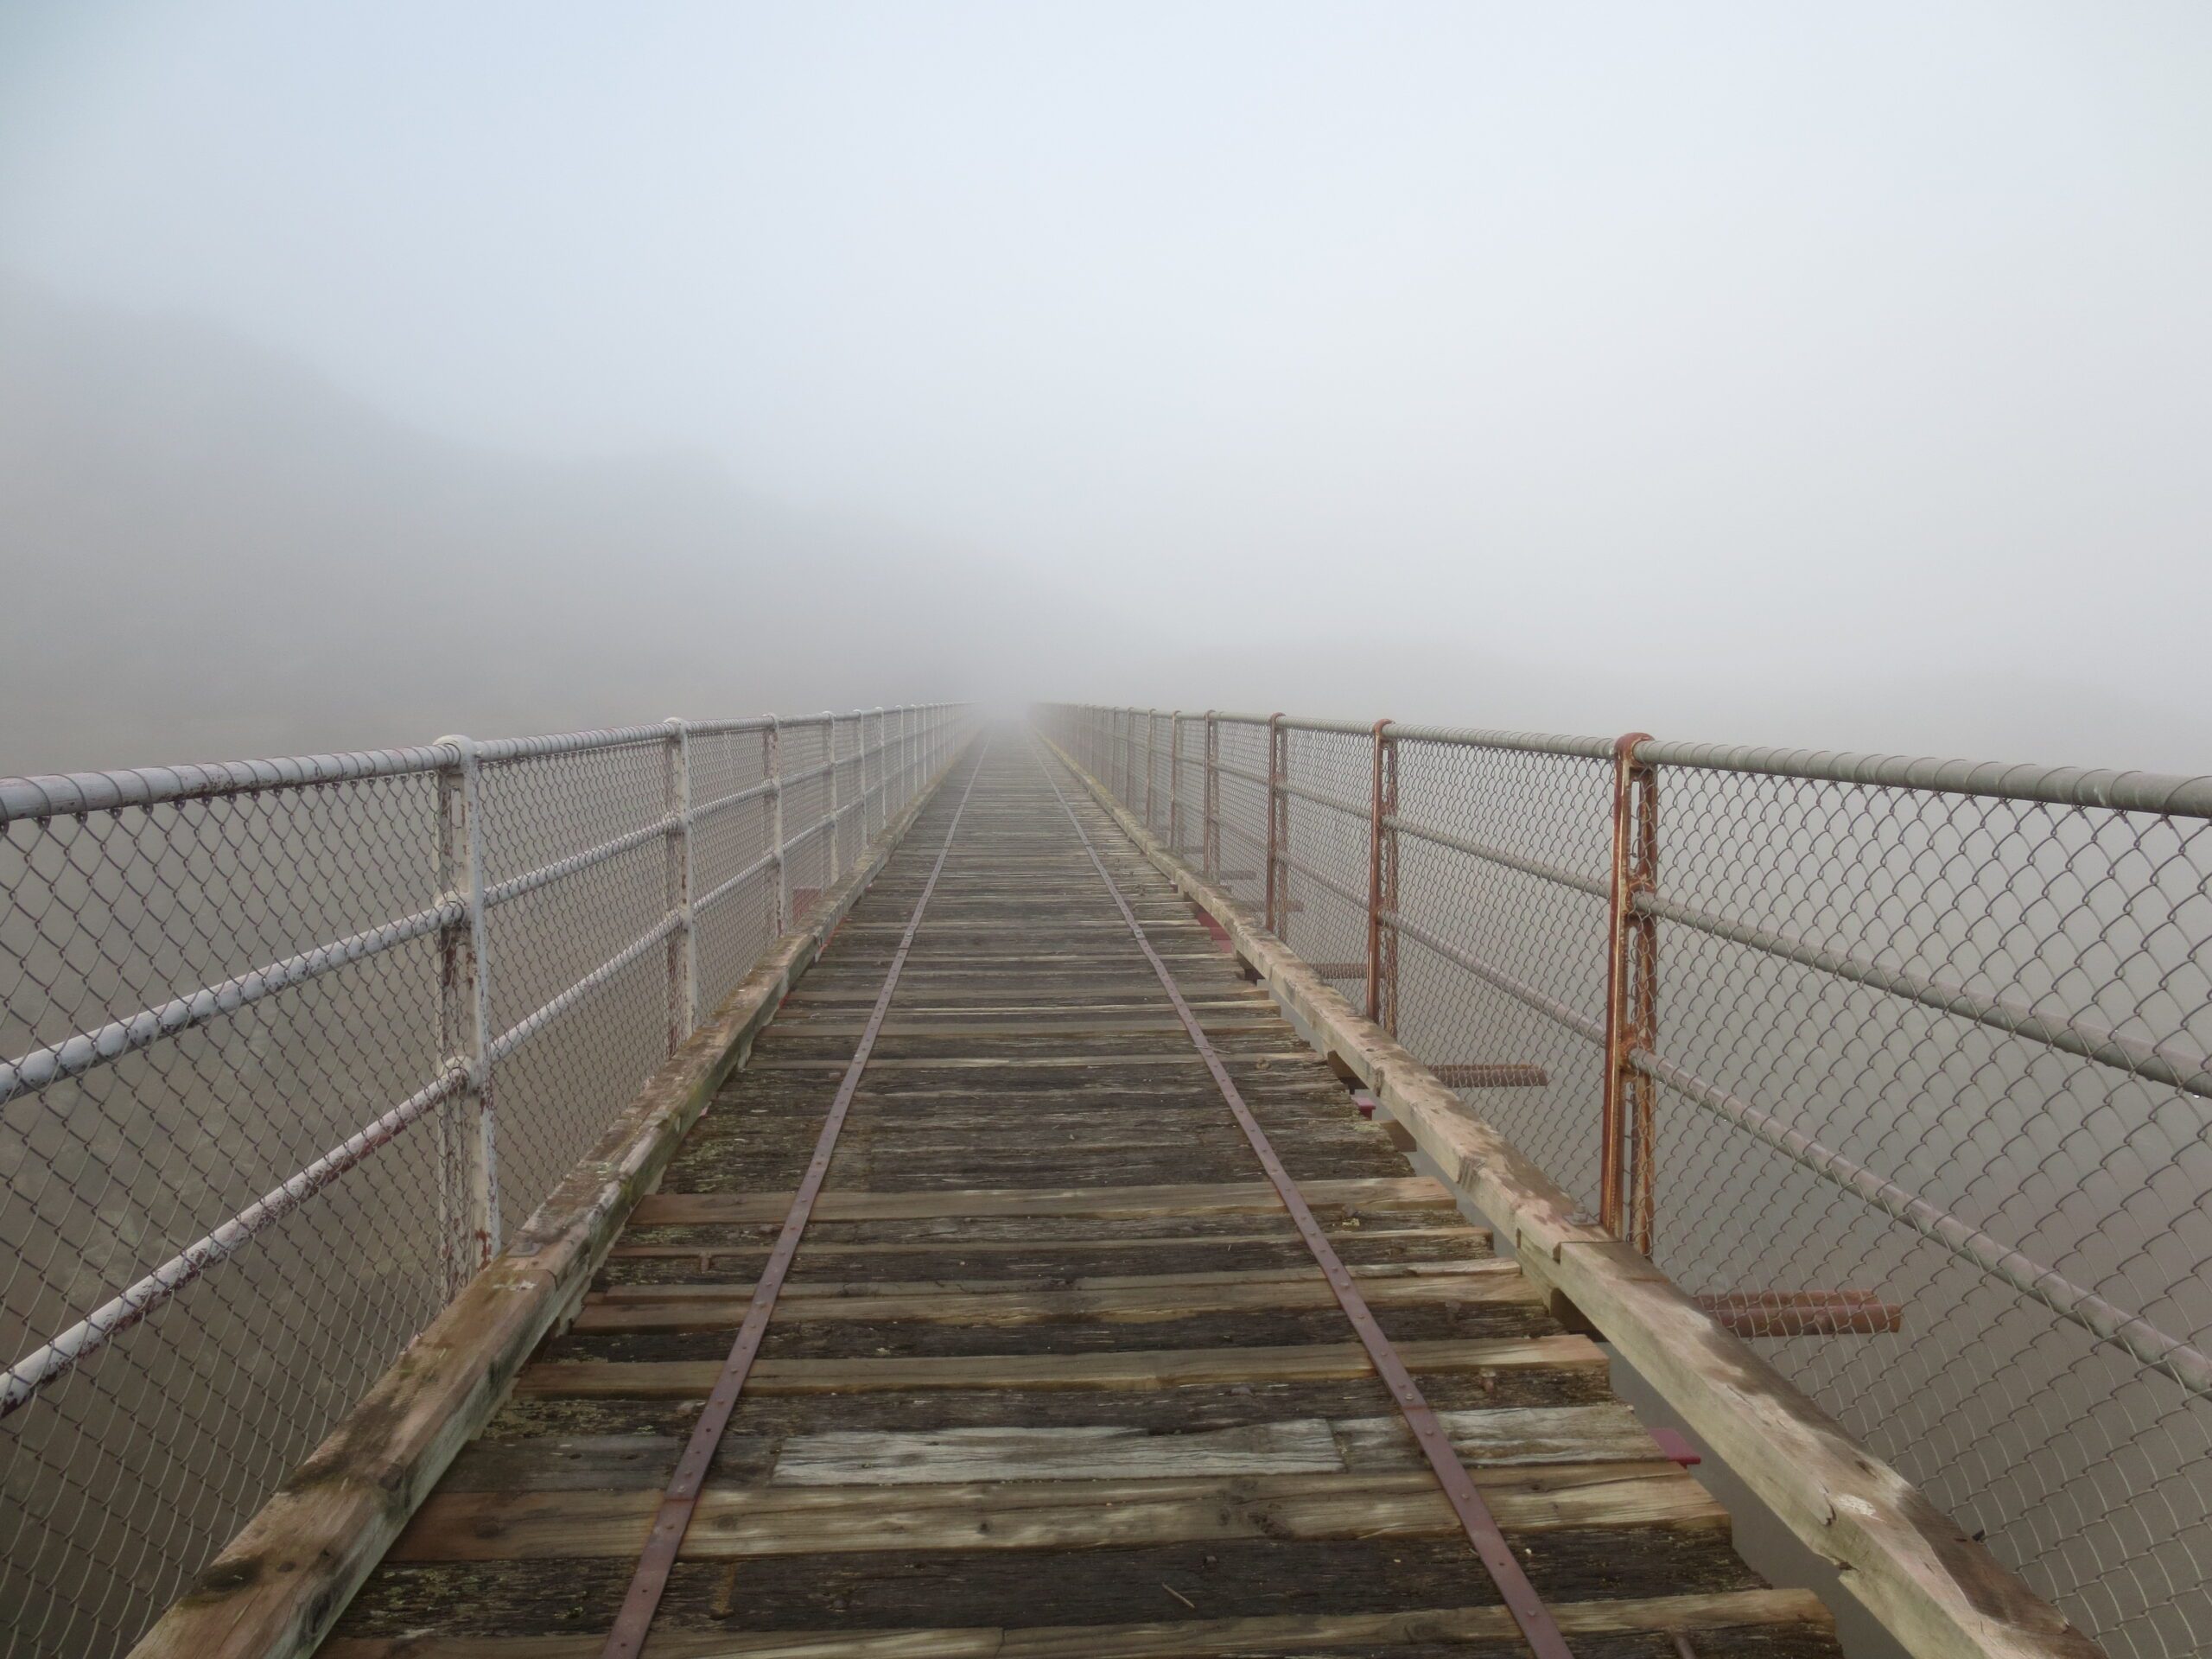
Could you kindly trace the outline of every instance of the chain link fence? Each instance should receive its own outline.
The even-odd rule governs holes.
[[[721,721],[264,762],[0,780],[0,1433],[1,1653],[107,1656],[123,1651],[492,1254],[658,1067],[954,754],[971,721],[964,709],[937,704],[798,719]]]
[[[1185,861],[1244,903],[1618,1235],[1630,1240],[2120,1659],[2179,1659],[2212,1650],[2212,781],[2096,772],[1257,716],[1053,705],[1039,722]]]

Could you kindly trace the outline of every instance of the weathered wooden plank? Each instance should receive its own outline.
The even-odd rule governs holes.
[[[935,1243],[952,1251],[969,1243],[1007,1243],[1060,1245],[1090,1238],[1116,1245],[1147,1239],[1201,1244],[1217,1236],[1262,1232],[1295,1241],[1297,1235],[1286,1212],[1247,1211],[1207,1216],[1153,1214],[1109,1216],[1038,1214],[1002,1217],[948,1216],[830,1221],[810,1227],[806,1243]],[[639,1243],[721,1249],[753,1244],[776,1235],[776,1221],[632,1225],[623,1236]],[[1323,1212],[1320,1223],[1332,1239],[1349,1239],[1371,1233],[1381,1236],[1408,1228],[1451,1227],[1462,1224],[1457,1211],[1433,1210],[1400,1211],[1351,1209]]]
[[[1201,1216],[1281,1211],[1281,1200],[1268,1183],[1252,1182],[1183,1185],[975,1189],[910,1194],[830,1190],[822,1194],[814,1213],[823,1221],[1027,1216]],[[1308,1202],[1316,1211],[1350,1208],[1382,1211],[1415,1210],[1457,1213],[1454,1200],[1435,1181],[1419,1176],[1301,1183]],[[789,1208],[789,1193],[768,1194],[652,1194],[641,1201],[633,1213],[633,1224],[779,1221]]]
[[[1014,1618],[1031,1626],[1116,1625],[1137,1617],[1166,1613],[1185,1618],[1330,1615],[1495,1599],[1480,1571],[1471,1568],[1464,1540],[1386,1534],[1369,1539],[1208,1541],[1122,1547],[1104,1551],[884,1551],[822,1556],[752,1556],[735,1562],[677,1561],[655,1631],[722,1628],[825,1636],[889,1628],[957,1628]],[[340,1629],[347,1635],[391,1635],[421,1629],[426,1616],[451,1634],[518,1636],[568,1632],[604,1623],[622,1593],[620,1560],[605,1558],[395,1564],[351,1610]],[[1588,1528],[1517,1535],[1516,1551],[1538,1592],[1554,1601],[1728,1592],[1759,1584],[1719,1535],[1690,1530]],[[1666,1648],[1637,1659],[1675,1659]]]
[[[870,1060],[870,1073],[931,1072],[1049,1072],[1093,1068],[1109,1063],[1116,1067],[1203,1068],[1203,1063],[1193,1048],[1147,1054],[1112,1053],[955,1054],[914,1058],[889,1058]],[[758,1058],[753,1064],[761,1072],[797,1071],[842,1074],[849,1058]],[[1236,1052],[1224,1041],[1223,1057],[1226,1065],[1294,1065],[1304,1063],[1309,1056],[1273,1046],[1249,1052]]]
[[[784,1443],[768,1478],[777,1485],[873,1487],[977,1482],[1151,1478],[1346,1471],[1347,1464],[1327,1421],[1294,1419],[1187,1433],[1156,1434],[1129,1427],[1096,1426],[1048,1428],[976,1427],[926,1433],[843,1432],[797,1437]]]
[[[1192,1289],[1254,1290],[1273,1286],[1301,1286],[1315,1280],[1318,1271],[1309,1262],[1280,1268],[1236,1271],[1212,1269],[1152,1274],[1083,1275],[1066,1279],[1019,1281],[937,1279],[848,1283],[794,1282],[786,1287],[782,1302],[794,1306],[822,1298],[876,1299],[899,1297],[931,1299],[950,1295],[1064,1291],[1076,1293],[1149,1292]],[[1517,1264],[1488,1258],[1450,1262],[1392,1263],[1353,1268],[1354,1277],[1363,1284],[1397,1279],[1520,1279]],[[588,1298],[588,1304],[643,1303],[750,1297],[750,1287],[738,1281],[714,1285],[609,1287]]]
[[[1270,1349],[1262,1347],[1101,1353],[1074,1356],[1044,1354],[823,1360],[760,1360],[751,1372],[747,1393],[810,1393],[870,1389],[1160,1389],[1201,1383],[1315,1380],[1373,1375],[1364,1351],[1356,1343]],[[526,1368],[514,1383],[518,1395],[704,1396],[721,1370],[713,1361],[632,1362],[586,1360],[537,1363]],[[1433,1371],[1478,1371],[1498,1367],[1604,1370],[1609,1363],[1602,1351],[1581,1336],[1546,1336],[1400,1343],[1400,1352],[1416,1376]]]
[[[976,1246],[931,1240],[821,1251],[801,1260],[791,1281],[795,1287],[831,1283],[901,1283],[931,1276],[983,1287],[995,1281],[1058,1286],[1094,1273],[1136,1274],[1217,1263],[1226,1269],[1300,1271],[1311,1259],[1305,1244],[1294,1237],[1230,1237],[1217,1240],[1139,1239],[1070,1249],[1051,1241],[995,1242]],[[597,1281],[605,1288],[754,1281],[766,1262],[766,1246],[752,1241],[736,1247],[635,1246],[642,1253],[609,1259]],[[1348,1230],[1336,1245],[1339,1256],[1351,1266],[1452,1265],[1454,1262],[1487,1258],[1486,1246],[1450,1236]]]
[[[785,1313],[776,1319],[763,1339],[764,1358],[818,1360],[877,1357],[1080,1357],[1147,1351],[1274,1348],[1333,1344],[1345,1330],[1341,1309],[1332,1306],[1302,1309],[1243,1309],[1140,1320],[1067,1319],[988,1325],[901,1319],[861,1320]],[[1525,1302],[1459,1302],[1375,1309],[1379,1323],[1395,1342],[1530,1338],[1555,1333],[1561,1328],[1548,1306]],[[569,1331],[543,1351],[542,1358],[562,1361],[677,1362],[707,1358],[728,1351],[732,1324],[692,1330]]]
[[[1507,1611],[1497,1605],[1435,1605],[1409,1610],[1319,1616],[1272,1616],[1054,1627],[989,1626],[939,1630],[882,1629],[843,1632],[677,1629],[655,1635],[653,1659],[1266,1659],[1280,1656],[1351,1656],[1406,1649],[1412,1659],[1448,1652],[1483,1659],[1486,1652],[1526,1652]],[[1613,1634],[1678,1633],[1695,1638],[1699,1655],[1724,1659],[1740,1650],[1722,1643],[1731,1632],[1745,1632],[1760,1640],[1756,1652],[1780,1659],[1802,1652],[1831,1651],[1832,1621],[1815,1597],[1800,1590],[1748,1589],[1720,1593],[1554,1603],[1553,1613],[1564,1636],[1587,1639],[1579,1652],[1626,1656],[1631,1649],[1589,1645]],[[443,1638],[410,1635],[334,1642],[323,1649],[329,1659],[597,1659],[603,1638],[598,1636]],[[1799,1649],[1777,1643],[1798,1631],[1815,1637],[1819,1646]],[[1641,1655],[1672,1652],[1670,1646],[1646,1644]]]
[[[1258,1400],[1224,1390],[1137,1412],[1102,1409],[1130,1397],[1004,1392],[912,1397],[856,1396],[885,1410],[855,1409],[803,1397],[748,1400],[739,1432],[727,1436],[710,1473],[726,1485],[773,1478],[785,1484],[832,1484],[810,1471],[826,1465],[867,1484],[938,1484],[965,1480],[1418,1468],[1421,1454],[1398,1418],[1386,1415],[1300,1415],[1300,1407],[1374,1411],[1387,1402],[1378,1395],[1307,1385]],[[683,1442],[673,1433],[602,1431],[478,1440],[448,1471],[443,1491],[658,1490],[669,1479]],[[1490,1465],[1650,1460],[1655,1444],[1625,1406],[1607,1404],[1440,1409],[1438,1416],[1464,1457]],[[1193,1456],[1236,1458],[1233,1464],[1147,1465],[1146,1459]],[[621,1427],[663,1427],[644,1413]],[[1298,1460],[1267,1465],[1260,1453]]]
[[[1429,1472],[1267,1475],[1240,1478],[1092,1479],[1070,1482],[983,1482],[889,1489],[841,1486],[705,1489],[683,1549],[683,1558],[726,1560],[770,1554],[832,1554],[889,1549],[982,1550],[1080,1548],[1244,1538],[1352,1538],[1380,1533],[1451,1535],[1460,1523]],[[646,1491],[435,1494],[389,1551],[394,1561],[635,1556],[658,1508],[658,1495]],[[1499,1525],[1510,1533],[1580,1527],[1671,1527],[1725,1532],[1728,1516],[1696,1482],[1670,1464],[1656,1461],[1470,1471]]]
[[[1155,988],[1154,995],[1141,1000],[1122,1000],[1090,991],[1057,1001],[1034,1001],[898,1000],[898,1020],[916,1030],[970,1029],[973,1024],[1018,1020],[1032,1020],[1056,1029],[1065,1021],[1090,1022],[1128,1016],[1154,1016],[1163,1006]],[[871,1007],[874,1000],[856,992],[842,997],[812,997],[780,1013],[779,1018],[794,1028],[815,1032],[835,1023],[857,1037],[865,1024],[854,1016]],[[1224,990],[1189,994],[1185,999],[1194,1012],[1262,1017],[1281,1021],[1280,1009],[1264,993],[1249,989],[1233,995]]]
[[[1386,1470],[1421,1467],[1421,1452],[1401,1417],[1376,1416],[1346,1420],[1298,1419],[1193,1433],[1160,1433],[1128,1427],[976,1427],[922,1432],[835,1432],[793,1437],[784,1443],[767,1477],[774,1484],[875,1485]],[[1440,1412],[1438,1417],[1461,1457],[1491,1466],[1535,1463],[1649,1462],[1655,1444],[1626,1406]]]
[[[1219,1232],[1052,1239],[975,1239],[955,1234],[890,1240],[847,1240],[809,1237],[804,1247],[806,1258],[902,1256],[951,1250],[969,1257],[1032,1254],[1041,1248],[1077,1258],[1085,1254],[1139,1250],[1210,1254],[1245,1244],[1300,1244],[1287,1222],[1281,1231],[1224,1230]],[[1332,1240],[1341,1253],[1346,1243],[1361,1238],[1381,1245],[1397,1241],[1459,1246],[1471,1257],[1490,1248],[1489,1230],[1465,1224],[1340,1229]],[[609,1253],[610,1261],[664,1258],[696,1262],[703,1254],[720,1260],[764,1252],[771,1241],[764,1237],[756,1243],[700,1247],[673,1243],[618,1243]],[[1295,1270],[1303,1271],[1311,1256],[1300,1255]],[[711,1270],[732,1276],[720,1266]]]
[[[1184,1028],[1171,1009],[1152,1018],[1127,1014],[1116,1018],[1094,1018],[1075,1013],[1060,1019],[964,1019],[938,1016],[926,1020],[886,1020],[879,1034],[886,1043],[923,1039],[1119,1039],[1183,1034]],[[1264,1033],[1276,1037],[1285,1047],[1295,1039],[1276,1010],[1244,1005],[1233,1014],[1217,1009],[1200,1019],[1208,1033]],[[861,1021],[807,1020],[790,1022],[785,1027],[785,1040],[797,1037],[844,1043],[849,1050],[866,1027]]]
[[[1163,1435],[1302,1418],[1350,1420],[1389,1414],[1393,1404],[1379,1380],[1370,1376],[1318,1380],[1228,1382],[1155,1389],[869,1389],[836,1394],[746,1395],[740,1432],[769,1447],[797,1434],[842,1431],[926,1432],[954,1427],[1126,1426]],[[510,1459],[499,1465],[515,1476],[511,1481],[464,1476],[462,1471],[484,1447],[534,1440],[546,1448],[550,1463],[594,1462],[605,1478],[571,1481],[549,1467],[550,1484],[616,1486],[643,1484],[628,1459],[601,1460],[576,1446],[620,1437],[642,1451],[651,1440],[668,1443],[663,1481],[697,1409],[696,1396],[526,1396],[512,1398],[448,1478],[448,1483],[480,1488],[538,1484]],[[1508,1368],[1476,1372],[1430,1372],[1423,1377],[1423,1389],[1438,1411],[1614,1404],[1603,1370]]]
[[[1140,1280],[1119,1288],[912,1292],[897,1294],[794,1294],[785,1299],[790,1319],[836,1319],[869,1323],[905,1320],[990,1327],[1058,1322],[1145,1323],[1235,1311],[1330,1308],[1337,1306],[1333,1288],[1316,1273],[1300,1277],[1264,1277],[1257,1282],[1154,1286]],[[734,1326],[742,1319],[751,1300],[750,1286],[695,1287],[688,1294],[594,1299],[580,1311],[571,1327],[579,1332],[711,1330]],[[1518,1303],[1541,1308],[1546,1300],[1510,1262],[1469,1263],[1476,1271],[1375,1281],[1363,1293],[1374,1307]]]

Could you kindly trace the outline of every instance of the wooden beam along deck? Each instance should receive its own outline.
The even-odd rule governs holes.
[[[944,855],[798,1254],[674,1564],[645,1650],[648,1659],[1018,1659],[1301,1655],[1338,1659],[1526,1654],[1522,1635],[1077,836],[1071,808],[1387,1337],[1414,1375],[1523,1573],[1578,1659],[1794,1659],[1838,1653],[1827,1611],[1807,1592],[1771,1589],[1737,1557],[1725,1513],[1613,1398],[1602,1351],[1552,1319],[1544,1296],[1402,1155],[1114,823],[1019,733],[1001,732],[957,768],[633,1213],[573,1323],[541,1345],[504,1407],[454,1463],[321,1645],[329,1659],[598,1659],[679,1456],[723,1364],[930,874]]]

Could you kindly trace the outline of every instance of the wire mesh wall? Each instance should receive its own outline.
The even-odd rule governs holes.
[[[1255,716],[1052,705],[1039,721],[1179,855],[1244,903],[1616,1232],[1640,1247],[2117,1656],[2171,1659],[2212,1650],[2212,779],[2029,767]]]
[[[288,760],[0,780],[0,1358],[14,1358],[0,1383],[0,1595],[7,1655],[106,1656],[124,1649],[494,1251],[503,1226],[534,1209],[649,1076],[953,756],[970,721],[958,706],[928,705],[808,717],[710,721]]]

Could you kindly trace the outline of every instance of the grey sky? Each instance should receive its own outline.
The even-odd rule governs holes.
[[[885,560],[954,549],[956,587],[1013,575],[1030,601],[948,600],[944,653],[908,688],[856,672],[848,703],[955,690],[1335,712],[2212,768],[2202,690],[2212,474],[2212,12],[2201,5],[566,5],[33,6],[0,22],[0,266],[72,302],[203,320],[323,375],[342,395],[454,442],[592,464],[638,453],[716,468],[760,497],[881,530]],[[1061,611],[1047,654],[1012,647],[1032,604]],[[104,572],[79,569],[68,607],[97,606]],[[493,574],[527,571],[527,547],[486,549]]]

